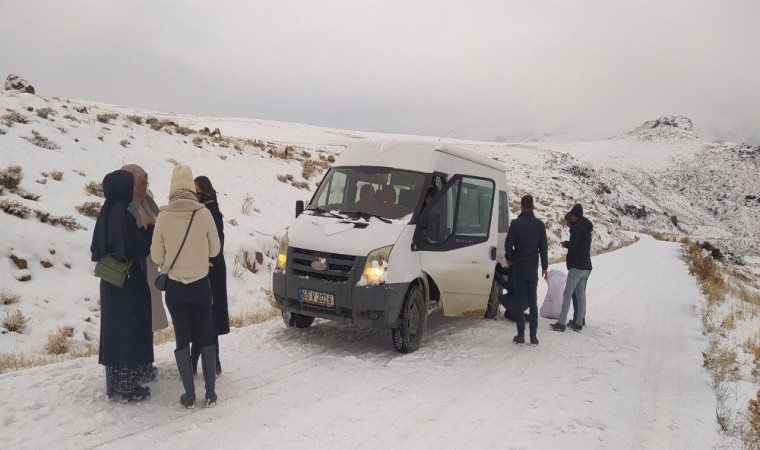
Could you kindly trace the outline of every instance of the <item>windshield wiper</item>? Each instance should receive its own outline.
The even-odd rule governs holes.
[[[342,216],[318,207],[319,208],[312,208],[308,209],[308,211],[312,211],[320,215],[324,215],[326,214],[339,219],[344,219],[346,218]]]
[[[341,209],[340,213],[349,215],[355,215],[367,221],[371,218],[376,218],[388,224],[392,223],[392,221],[384,217],[374,214],[362,211],[342,211]]]

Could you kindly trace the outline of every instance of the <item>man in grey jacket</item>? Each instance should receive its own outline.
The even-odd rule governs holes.
[[[537,270],[540,256],[542,275],[546,279],[548,266],[547,249],[547,238],[545,225],[541,220],[535,217],[533,198],[529,195],[524,195],[521,200],[521,213],[518,218],[512,221],[509,228],[505,244],[507,264],[512,267],[515,286],[515,300],[528,305],[530,310],[529,318],[530,324],[530,345],[538,345],[537,332],[538,313],[537,298],[538,275]],[[516,320],[517,326],[517,334],[512,341],[518,344],[524,344],[525,319],[523,314],[517,314]]]

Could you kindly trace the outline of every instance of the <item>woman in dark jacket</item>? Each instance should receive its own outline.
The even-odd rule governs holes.
[[[151,302],[149,288],[139,261],[149,254],[150,240],[140,234],[134,216],[128,212],[134,189],[134,176],[128,172],[119,170],[104,176],[103,188],[106,200],[96,221],[91,247],[92,261],[97,261],[110,254],[121,260],[132,262],[124,285],[121,289],[101,279],[100,286],[101,321],[99,363],[106,367],[106,385],[108,398],[118,397],[127,401],[141,400],[150,395],[149,388],[140,386],[142,375],[140,368],[154,362],[151,322]]]
[[[215,335],[214,340],[216,347],[216,374],[220,375],[222,371],[219,356],[219,347],[218,336],[230,333],[227,296],[226,275],[226,264],[224,258],[224,247],[223,216],[219,209],[216,192],[207,176],[199,176],[194,179],[198,201],[206,206],[213,216],[217,229],[221,245],[221,249],[218,255],[210,259],[209,277],[213,299],[212,312]],[[191,348],[191,354],[193,366],[193,372],[197,374],[197,365],[200,354],[200,346],[193,344]]]

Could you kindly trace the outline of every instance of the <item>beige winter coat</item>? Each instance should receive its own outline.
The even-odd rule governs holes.
[[[193,211],[197,211],[184,246],[177,260],[169,274],[169,278],[173,280],[188,283],[199,280],[208,274],[209,268],[209,258],[217,255],[220,250],[220,243],[214,220],[209,210],[197,201],[186,199],[177,199],[162,207],[157,217],[151,248],[151,259],[164,271],[168,270],[181,244]]]

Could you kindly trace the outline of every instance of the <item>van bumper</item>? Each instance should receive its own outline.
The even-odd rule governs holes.
[[[273,291],[276,303],[280,310],[338,322],[345,324],[382,328],[395,328],[408,288],[408,283],[398,283],[370,286],[349,286],[345,283],[333,283],[287,275],[281,271],[274,271],[273,276]],[[335,298],[335,308],[327,308],[300,303],[297,292],[299,288],[303,288],[333,294]]]

